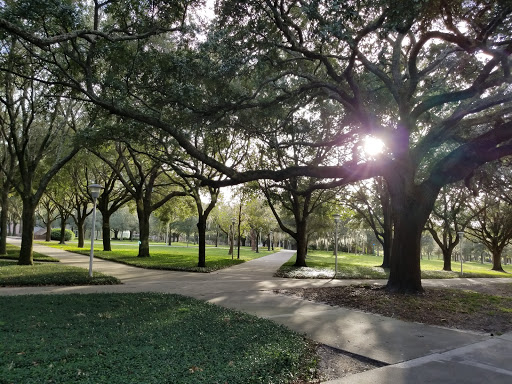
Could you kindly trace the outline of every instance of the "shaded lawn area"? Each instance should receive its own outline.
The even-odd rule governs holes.
[[[112,276],[105,275],[98,272],[93,272],[93,279],[89,278],[87,269],[69,266],[60,265],[58,259],[54,258],[35,252],[33,256],[35,262],[34,265],[18,265],[17,262],[19,255],[20,248],[11,244],[7,244],[7,255],[0,256],[0,286],[39,286],[56,285],[60,286],[87,285],[97,285],[120,284],[120,280]]]
[[[206,268],[201,268],[197,267],[198,259],[198,246],[167,246],[163,244],[149,246],[151,257],[147,258],[141,258],[137,257],[138,251],[138,244],[112,243],[112,251],[108,252],[103,251],[102,245],[96,243],[94,249],[94,256],[99,258],[144,268],[170,270],[201,272],[210,272],[225,268],[242,263],[246,261],[265,256],[275,252],[260,249],[260,253],[255,253],[249,248],[241,247],[240,259],[237,259],[237,250],[235,246],[234,260],[228,253],[228,249],[224,248],[206,247]],[[90,254],[90,244],[83,248],[78,248],[76,244],[70,243],[63,245],[53,242],[36,242],[39,244],[62,249],[68,251],[88,255]]]
[[[50,285],[63,286],[86,285],[98,285],[121,284],[117,278],[97,272],[93,272],[93,279],[89,278],[87,269],[69,266],[60,265],[57,263],[37,263],[29,266],[19,265],[13,260],[0,260],[0,286],[45,286]]]
[[[213,383],[283,383],[310,382],[316,363],[314,346],[302,336],[270,321],[177,295],[141,293],[137,294],[100,294],[0,297],[0,376],[5,383],[134,383],[178,383],[182,384]]]
[[[19,259],[19,255],[20,247],[11,244],[7,244],[6,246],[7,254],[5,255],[0,255],[0,259],[14,260],[18,260]],[[59,260],[55,258],[39,253],[35,252],[33,252],[33,260],[35,261],[48,262],[59,262]]]
[[[337,279],[387,279],[389,271],[377,266],[382,263],[382,257],[367,255],[360,255],[345,253],[338,253],[338,266]],[[310,251],[306,260],[308,267],[302,267],[298,268],[293,266],[295,262],[295,255],[286,263],[279,270],[276,275],[280,277],[303,278],[332,278],[334,274],[335,264],[335,258],[332,252],[322,251]],[[460,277],[460,262],[452,262],[452,272],[443,271],[443,260],[421,260],[422,279],[440,279]],[[489,263],[483,264],[476,262],[463,262],[463,269],[464,277],[478,278],[495,277],[502,277],[507,278],[512,277],[512,266],[508,265],[502,266],[507,273],[499,272],[491,270],[492,264]]]
[[[474,331],[492,334],[501,334],[512,330],[512,283],[495,283],[467,289],[429,288],[422,294],[411,295],[386,292],[380,285],[358,285],[334,287],[278,290],[277,292],[300,297],[309,300],[326,303],[332,305],[357,309],[403,320]],[[492,292],[492,294],[482,292]],[[481,287],[484,291],[480,292]]]

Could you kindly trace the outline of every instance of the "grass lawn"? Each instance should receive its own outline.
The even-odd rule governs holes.
[[[19,254],[20,248],[16,246],[11,244],[7,244],[6,246],[7,254],[5,255],[0,255],[0,259],[17,260],[19,259]],[[50,262],[59,262],[59,260],[55,258],[48,256],[35,252],[33,252],[33,260],[35,261]]]
[[[0,297],[0,382],[5,383],[146,383],[194,383],[285,383],[308,382],[316,364],[314,346],[303,337],[273,322],[180,296],[148,293],[134,294],[106,294]]]
[[[386,279],[389,272],[377,266],[382,263],[382,258],[368,255],[360,255],[345,253],[338,253],[338,266],[337,279]],[[306,260],[308,267],[304,268],[299,268],[293,267],[295,260],[295,254],[289,261],[283,265],[277,273],[277,275],[282,277],[305,278],[332,278],[334,274],[335,264],[335,258],[332,252],[322,251],[309,251],[308,256]],[[451,278],[460,277],[460,263],[456,262],[452,263],[452,272],[442,271],[443,265],[443,260],[421,260],[422,279]],[[464,262],[463,267],[464,277],[480,278],[491,277],[512,277],[512,266],[508,265],[502,267],[507,273],[492,271],[492,265],[488,263],[484,264],[476,262]]]
[[[76,267],[60,265],[57,259],[41,254],[34,252],[34,265],[18,265],[17,262],[20,248],[13,245],[7,244],[7,250],[8,254],[0,257],[0,286],[34,286],[57,285],[71,286],[72,285],[96,285],[117,284],[121,283],[117,278],[105,275],[95,271],[91,280],[88,275],[88,270]]]
[[[237,259],[237,250],[235,246],[234,259],[232,260],[227,248],[216,248],[210,246],[206,248],[206,268],[201,268],[197,267],[198,257],[198,247],[190,245],[188,247],[182,244],[169,246],[161,243],[150,245],[150,251],[151,257],[147,258],[141,258],[137,257],[138,251],[138,243],[122,243],[112,242],[112,251],[108,252],[103,251],[101,241],[95,242],[94,251],[95,257],[140,267],[154,269],[176,270],[200,272],[209,272],[232,266],[250,260],[271,254],[275,252],[260,248],[259,254],[254,252],[248,247],[241,247],[240,254],[240,259]],[[65,245],[61,245],[56,242],[36,242],[39,244],[50,246],[86,255],[90,254],[90,244],[83,248],[78,248],[75,242],[69,242]]]
[[[79,285],[98,285],[119,284],[120,282],[117,278],[99,273],[100,272],[93,272],[93,279],[88,278],[88,270],[82,268],[60,265],[57,263],[36,263],[30,266],[25,266],[17,265],[16,261],[8,260],[0,260],[0,286],[35,286],[58,285],[68,286]]]

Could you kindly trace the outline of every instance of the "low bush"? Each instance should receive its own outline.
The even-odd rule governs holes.
[[[60,242],[61,236],[61,229],[59,228],[53,228],[51,231],[51,240],[59,240]],[[65,241],[70,241],[74,239],[75,238],[74,234],[71,230],[67,229],[65,231]]]

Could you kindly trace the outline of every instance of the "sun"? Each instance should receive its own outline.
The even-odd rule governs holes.
[[[367,137],[363,139],[363,149],[366,155],[373,157],[377,156],[383,152],[384,148],[384,142],[378,138],[373,137],[371,136],[367,136]]]

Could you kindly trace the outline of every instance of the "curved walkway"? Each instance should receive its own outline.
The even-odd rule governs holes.
[[[272,289],[294,287],[317,287],[356,283],[360,281],[304,280],[285,279],[272,277],[275,270],[291,257],[291,251],[281,251],[274,254],[209,274],[176,272],[143,269],[98,259],[94,259],[94,270],[118,277],[124,284],[108,286],[0,288],[0,295],[51,294],[110,292],[157,292],[182,294],[227,307],[271,319],[299,332],[304,333],[310,338],[324,344],[389,364],[385,367],[335,380],[331,383],[476,383],[486,380],[493,383],[512,383],[512,370],[510,363],[512,356],[512,333],[496,337],[476,333],[406,322],[377,315],[310,302],[287,296],[273,294]],[[60,259],[63,264],[88,268],[88,257],[41,245],[35,245],[33,250]],[[453,279],[440,281],[424,281],[426,287],[433,284],[449,286],[462,283],[479,284],[478,279]],[[19,239],[9,238],[9,243],[19,244]]]

